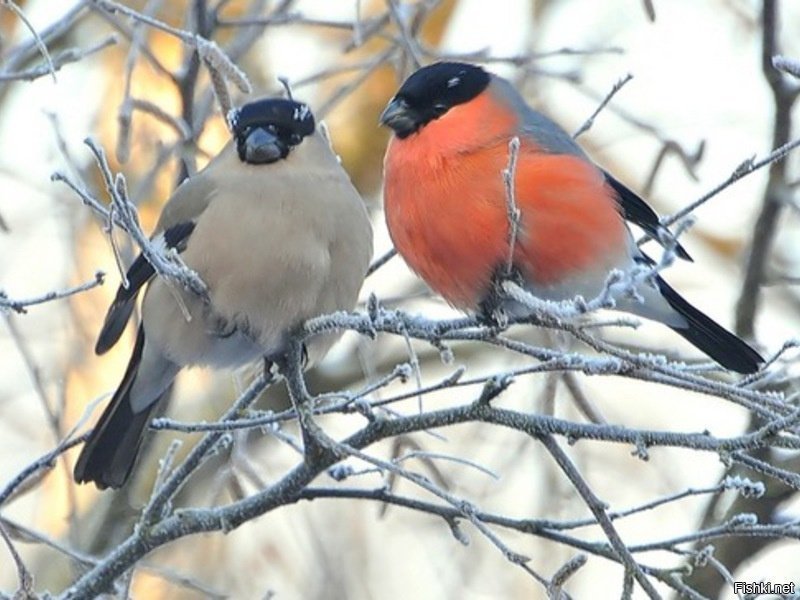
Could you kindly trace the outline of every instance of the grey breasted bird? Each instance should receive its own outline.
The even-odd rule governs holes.
[[[245,105],[232,115],[233,139],[201,172],[181,183],[165,206],[152,239],[180,252],[185,264],[197,272],[208,287],[210,303],[161,279],[142,255],[129,267],[129,288],[120,286],[97,341],[96,352],[101,355],[117,342],[132,312],[140,290],[147,284],[142,305],[142,319],[130,361],[120,384],[85,445],[73,471],[77,482],[94,482],[100,488],[123,486],[131,474],[151,413],[180,370],[187,366],[237,367],[262,357],[277,357],[284,349],[288,332],[308,318],[354,307],[372,254],[372,232],[364,204],[325,139],[316,132],[313,114],[305,104],[283,99],[265,99]],[[312,338],[306,347],[309,363],[322,358],[338,336],[329,335]],[[178,293],[191,318],[187,319],[174,294]]]

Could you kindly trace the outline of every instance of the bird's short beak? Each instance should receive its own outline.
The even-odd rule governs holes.
[[[380,116],[380,123],[389,127],[393,130],[397,137],[402,139],[419,130],[420,122],[418,115],[403,99],[394,97],[390,102]]]
[[[380,124],[390,127],[394,129],[396,125],[401,125],[410,120],[409,109],[408,105],[403,99],[393,98],[382,113],[379,120]]]
[[[253,131],[249,133],[245,141],[244,148],[244,155],[243,159],[250,164],[266,164],[274,162],[283,158],[288,154],[288,149],[284,143],[273,133],[261,127],[257,127]]]

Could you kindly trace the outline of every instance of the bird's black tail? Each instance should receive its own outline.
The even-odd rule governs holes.
[[[685,318],[688,323],[688,328],[671,327],[679,334],[692,344],[724,367],[743,374],[755,373],[765,361],[757,352],[741,339],[721,326],[689,303],[672,288],[660,277],[656,277],[656,282],[661,293],[673,309]]]
[[[144,331],[140,325],[132,355],[124,376],[110,403],[106,408],[85,444],[74,469],[75,480],[79,483],[93,481],[99,489],[121,487],[128,479],[135,463],[152,411],[159,402],[154,402],[140,412],[134,413],[131,406],[129,394],[138,371],[144,344]]]

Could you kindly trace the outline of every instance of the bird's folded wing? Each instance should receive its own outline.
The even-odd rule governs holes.
[[[165,207],[152,240],[167,249],[174,249],[181,253],[185,248],[187,241],[195,227],[195,221],[208,205],[213,195],[208,181],[200,174],[194,178],[187,180],[177,188],[171,200]],[[126,274],[128,286],[120,285],[113,301],[108,310],[95,347],[96,355],[104,354],[118,341],[134,309],[137,296],[146,283],[155,275],[155,270],[143,254],[139,254],[131,265]]]
[[[605,178],[608,184],[615,192],[624,218],[640,227],[652,238],[657,242],[662,243],[661,235],[665,233],[671,236],[666,228],[662,226],[658,216],[652,208],[640,197],[608,173],[604,171]],[[691,257],[681,244],[675,240],[675,251],[678,257],[691,262]]]

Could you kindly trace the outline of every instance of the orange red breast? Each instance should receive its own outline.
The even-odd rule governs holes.
[[[412,268],[438,293],[456,307],[474,310],[489,291],[494,273],[507,262],[509,254],[509,223],[502,171],[508,166],[510,139],[518,134],[521,143],[515,174],[515,201],[522,215],[514,252],[514,266],[534,287],[553,286],[594,269],[610,270],[609,260],[627,253],[627,232],[613,192],[598,168],[581,156],[545,153],[524,131],[518,115],[491,85],[471,101],[452,107],[447,113],[406,138],[392,138],[386,155],[384,196],[387,225],[396,248]]]

